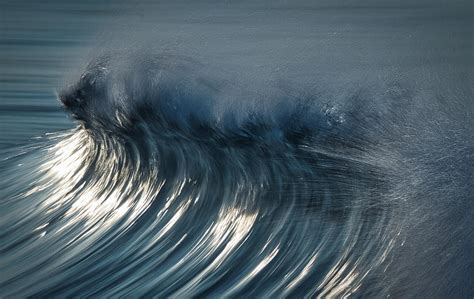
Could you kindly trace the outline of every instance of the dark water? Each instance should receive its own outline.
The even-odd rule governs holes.
[[[474,294],[472,181],[474,152],[473,59],[473,7],[469,2],[339,2],[214,3],[134,2],[54,2],[3,1],[1,14],[0,159],[0,297],[124,296],[129,297],[304,297],[379,296],[471,298]]]

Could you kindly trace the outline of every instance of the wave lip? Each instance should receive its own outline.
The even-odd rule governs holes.
[[[183,134],[189,136],[217,137],[243,139],[256,139],[289,142],[314,133],[334,130],[344,125],[346,118],[335,106],[320,102],[319,98],[304,94],[293,94],[288,90],[269,85],[257,90],[247,88],[221,70],[204,65],[185,57],[165,54],[146,57],[142,52],[135,55],[110,53],[92,61],[79,80],[60,91],[58,97],[64,107],[79,123],[92,131],[99,130],[110,132],[132,132],[145,126],[155,132],[166,134]]]

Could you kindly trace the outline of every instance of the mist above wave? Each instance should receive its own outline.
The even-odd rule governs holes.
[[[257,82],[246,81],[238,72],[197,61],[190,57],[166,53],[156,54],[145,51],[125,52],[108,52],[93,59],[78,80],[61,91],[59,97],[66,109],[88,130],[105,130],[109,132],[127,132],[141,130],[144,126],[160,134],[182,134],[196,138],[225,138],[232,136],[238,139],[256,139],[266,141],[301,142],[305,139],[318,137],[361,140],[372,134],[387,135],[394,118],[391,112],[408,101],[411,95],[398,84],[390,84],[377,88],[351,88],[341,90],[336,94],[315,83],[313,88],[292,86],[280,80],[261,80]]]

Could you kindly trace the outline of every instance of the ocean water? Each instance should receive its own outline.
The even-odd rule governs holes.
[[[338,1],[214,2],[168,1],[1,1],[0,30],[0,296],[5,297],[311,297],[389,297],[470,298],[474,295],[473,188],[474,159],[473,48],[473,5],[468,1],[420,1],[414,2]]]

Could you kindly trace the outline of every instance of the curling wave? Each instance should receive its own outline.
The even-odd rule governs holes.
[[[251,94],[223,77],[212,80],[206,67],[189,60],[167,55],[151,59],[119,58],[109,55],[92,62],[79,82],[60,92],[60,100],[78,122],[78,127],[70,131],[49,135],[15,154],[4,152],[1,168],[6,170],[0,187],[6,197],[0,204],[3,216],[0,220],[2,273],[0,287],[5,297],[28,296],[154,296],[158,297],[223,296],[347,296],[363,289],[367,293],[383,293],[383,289],[370,278],[373,271],[380,271],[394,245],[399,228],[393,220],[400,209],[391,208],[392,188],[390,177],[394,175],[392,157],[371,136],[380,126],[377,122],[380,116],[362,112],[354,105],[343,110],[307,96],[298,96],[288,101],[289,93]],[[276,97],[272,104],[259,105],[261,97]],[[246,100],[237,104],[224,100],[243,96]]]

